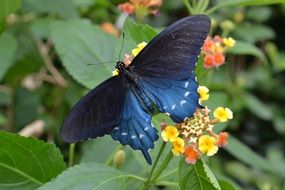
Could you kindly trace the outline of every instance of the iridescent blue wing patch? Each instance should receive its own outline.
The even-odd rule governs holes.
[[[145,91],[145,92],[155,104],[160,112],[168,114],[174,122],[180,123],[187,117],[192,115],[199,106],[198,99],[199,101],[199,96],[197,92],[198,85],[195,80],[194,73],[190,77],[182,80],[160,79],[151,78],[145,79],[140,81],[140,83]]]
[[[122,114],[121,121],[119,125],[115,127],[111,134],[112,138],[119,141],[123,145],[130,145],[133,149],[141,151],[149,164],[151,164],[151,159],[149,155],[148,151],[154,147],[154,143],[158,138],[157,130],[153,126],[151,122],[151,115],[145,110],[143,105],[141,105],[137,98],[132,91],[128,91]]]

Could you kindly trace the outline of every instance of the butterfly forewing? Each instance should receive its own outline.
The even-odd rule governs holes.
[[[130,66],[132,70],[136,73],[141,76],[169,78],[176,79],[181,79],[189,77],[194,68],[199,56],[201,48],[208,33],[210,29],[210,20],[208,16],[204,15],[195,15],[197,16],[187,17],[182,19],[176,22],[168,27],[150,42],[135,58],[132,62]]]
[[[102,136],[106,134],[110,134],[114,128],[120,124],[124,102],[126,97],[127,87],[121,77],[112,77],[107,80],[91,91],[84,97],[73,107],[68,116],[64,121],[61,130],[61,138],[66,142],[71,143],[97,137]]]

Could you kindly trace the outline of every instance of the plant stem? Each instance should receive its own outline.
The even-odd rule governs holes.
[[[189,0],[182,0],[188,11],[190,15],[194,13],[194,9],[192,7],[189,2]]]
[[[150,181],[153,173],[156,167],[160,157],[161,157],[163,151],[166,145],[166,142],[162,142],[162,144],[159,151],[153,166],[152,167],[149,175],[146,181],[145,181],[143,189],[147,190],[148,189],[150,185]]]
[[[205,0],[201,1],[198,1],[202,3],[198,3],[199,7],[200,8],[196,10],[196,12],[201,13],[205,12],[205,11],[207,8],[209,4],[209,0]]]
[[[74,161],[74,157],[75,143],[71,143],[69,146],[69,158],[68,165],[69,167],[73,166]]]
[[[167,156],[164,160],[163,162],[155,174],[152,180],[151,181],[151,182],[155,182],[160,175],[167,166],[173,157],[173,155],[172,151],[170,151]]]

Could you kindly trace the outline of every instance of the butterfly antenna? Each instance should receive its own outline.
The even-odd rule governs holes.
[[[106,62],[101,62],[93,63],[85,64],[88,65],[96,65],[94,66],[108,63],[113,63],[115,61],[104,61]]]
[[[123,38],[120,50],[118,59],[116,60],[120,61],[121,57],[122,50],[124,45],[125,35],[125,33],[122,33],[122,38]]]

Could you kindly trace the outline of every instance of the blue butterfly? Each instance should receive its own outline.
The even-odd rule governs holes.
[[[199,105],[198,101],[199,97],[197,93],[198,84],[195,79],[194,69],[202,46],[207,35],[210,29],[210,18],[204,14],[182,18],[168,27],[157,36],[136,56],[127,68],[123,62],[117,62],[116,67],[119,71],[119,75],[109,78],[91,91],[74,106],[64,121],[60,131],[61,137],[65,142],[72,143],[92,138],[100,137],[106,134],[110,134],[113,139],[118,141],[124,145],[130,145],[133,149],[141,151],[149,164],[151,164],[151,158],[147,150],[154,148],[154,143],[158,138],[157,130],[153,126],[151,122],[152,116],[159,112],[168,114],[174,122],[181,123],[187,116],[191,116]]]

